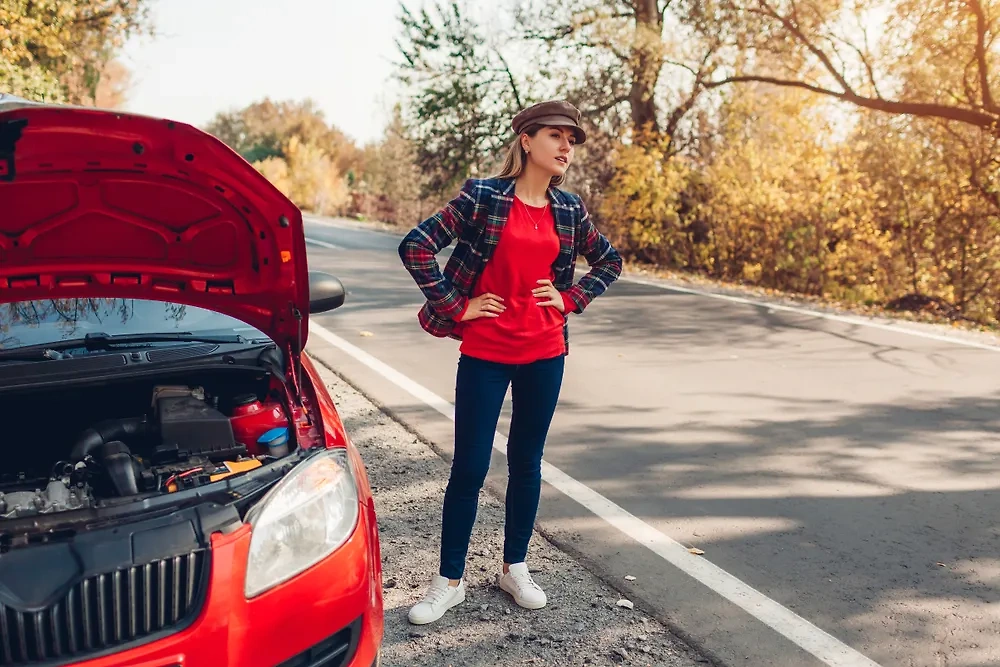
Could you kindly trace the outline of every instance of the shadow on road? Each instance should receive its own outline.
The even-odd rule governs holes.
[[[943,403],[866,405],[833,419],[810,419],[796,415],[815,407],[811,401],[785,401],[767,412],[785,416],[722,426],[712,420],[711,406],[721,395],[704,395],[704,421],[679,422],[673,432],[630,424],[636,415],[625,405],[612,405],[605,410],[608,431],[572,427],[573,412],[583,410],[594,419],[593,407],[563,403],[561,410],[569,414],[555,434],[546,459],[682,543],[699,546],[714,563],[848,642],[873,631],[883,638],[867,655],[894,665],[901,654],[917,656],[915,664],[995,665],[1000,655],[1000,618],[992,611],[1000,601],[1000,463],[1000,395],[956,397]],[[776,398],[764,395],[728,395],[727,401],[774,402]],[[581,507],[575,515],[559,517],[561,521],[585,523],[592,516]],[[753,565],[767,563],[766,572]]]
[[[763,307],[743,306],[621,281],[583,316],[571,316],[571,347],[566,388],[547,446],[546,460],[675,539],[704,549],[706,558],[885,665],[902,664],[984,667],[1000,663],[1000,524],[1000,386],[1000,355]],[[349,290],[347,305],[324,322],[449,401],[453,400],[454,350],[429,339],[415,323],[422,299],[406,270],[379,254],[354,253],[343,279]],[[565,503],[570,509],[551,519],[569,527],[594,525],[594,516],[577,504]],[[436,544],[435,524],[426,524],[414,538]],[[426,408],[397,408],[404,421],[426,415]],[[339,261],[336,252],[315,255],[334,269]],[[622,534],[611,531],[622,551],[635,547]],[[356,338],[361,329],[374,331],[376,339]],[[509,403],[500,424],[503,431],[509,418]]]

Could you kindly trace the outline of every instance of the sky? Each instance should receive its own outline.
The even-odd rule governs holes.
[[[239,108],[268,96],[275,100],[313,98],[329,122],[361,144],[378,139],[388,121],[396,94],[391,79],[397,54],[394,40],[398,33],[398,0],[244,0],[154,0],[152,17],[157,36],[134,38],[127,43],[120,59],[132,70],[133,80],[126,105],[128,111],[172,119],[202,126],[218,112]]]

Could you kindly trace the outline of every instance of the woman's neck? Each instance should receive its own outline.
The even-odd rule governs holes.
[[[543,206],[547,203],[547,191],[551,181],[551,176],[529,162],[525,167],[520,176],[518,176],[515,185],[515,194],[524,202],[530,205]]]

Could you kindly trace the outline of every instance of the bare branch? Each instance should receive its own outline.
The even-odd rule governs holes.
[[[982,180],[980,174],[980,167],[974,158],[970,158],[970,184],[993,206],[995,210],[1000,210],[1000,192],[987,186]]]
[[[665,131],[669,138],[670,148],[674,143],[677,130],[684,117],[693,107],[704,88],[696,85],[686,100],[673,110],[668,119]]]
[[[658,15],[658,21],[662,26],[664,19],[664,17],[671,4],[671,0],[667,0],[663,1],[658,1],[657,5]]]
[[[524,34],[524,38],[529,41],[539,41],[547,43],[557,42],[572,36],[583,28],[591,26],[601,20],[613,20],[618,19],[635,18],[635,10],[626,12],[616,12],[608,14],[596,12],[591,16],[577,23],[557,26],[545,31],[537,30],[529,30]]]
[[[664,64],[667,64],[681,68],[687,71],[693,75],[697,77],[700,73],[689,65],[679,62],[673,61],[668,59],[664,59]]]
[[[800,88],[839,99],[864,108],[896,114],[909,115],[958,121],[985,129],[999,137],[998,117],[977,111],[933,103],[905,102],[864,97],[851,92],[840,92],[799,81],[752,75],[741,75],[704,83],[704,87],[710,89],[733,83],[756,82],[788,87]]]
[[[973,152],[966,138],[956,131],[952,126],[947,123],[940,123],[938,126],[945,132],[951,136],[953,140],[962,145],[968,155],[972,155]]]
[[[867,73],[869,82],[871,85],[877,99],[884,99],[879,90],[875,75],[874,69],[868,56],[860,47],[848,41],[838,37],[837,40],[852,49],[857,54],[865,68]]]
[[[707,64],[715,52],[714,48],[709,48],[702,59],[698,71],[689,68],[695,76],[695,81],[690,94],[686,100],[673,110],[668,119],[666,129],[669,143],[668,149],[673,150],[675,143],[675,137],[679,126],[685,115],[692,109],[698,98],[705,89],[703,83]]]
[[[518,109],[522,108],[523,106],[516,82],[512,72],[506,60],[497,48],[494,47],[493,51],[499,59],[508,78]]]
[[[969,61],[963,69],[962,74],[962,85],[965,96],[964,100],[960,99],[956,93],[950,93],[948,96],[956,101],[961,101],[971,105],[977,105],[977,96],[974,91],[973,77],[970,72],[973,63]]]
[[[967,303],[973,301],[981,295],[991,284],[996,276],[992,273],[988,274],[985,280],[979,287],[975,289],[967,296],[966,301]],[[963,319],[969,320],[970,318],[967,317]]]
[[[814,45],[798,27],[798,22],[778,14],[765,0],[761,0],[759,4],[767,10],[763,14],[776,19],[791,33],[793,37],[801,43],[816,57],[843,88],[845,93],[853,93],[854,91],[842,73],[838,71],[830,59],[821,49]]]
[[[101,22],[105,21],[111,18],[115,15],[115,11],[112,9],[77,18],[72,21],[73,24],[87,24]]]
[[[624,63],[628,63],[631,59],[629,55],[621,51],[610,41],[603,40],[601,41],[593,41],[588,45],[595,48],[603,48],[608,50],[617,58]]]
[[[585,109],[581,109],[581,113],[585,116],[591,116],[600,114],[613,108],[618,105],[628,101],[628,95],[619,96],[609,101],[594,108]]]

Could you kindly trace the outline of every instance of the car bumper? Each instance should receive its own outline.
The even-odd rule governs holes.
[[[361,506],[358,524],[352,537],[331,556],[304,572],[249,601],[243,595],[251,532],[248,524],[227,535],[215,534],[212,540],[210,585],[201,613],[190,626],[165,638],[77,663],[81,667],[308,667],[370,667],[375,664],[383,634],[383,611],[380,556],[374,506],[371,500]]]

